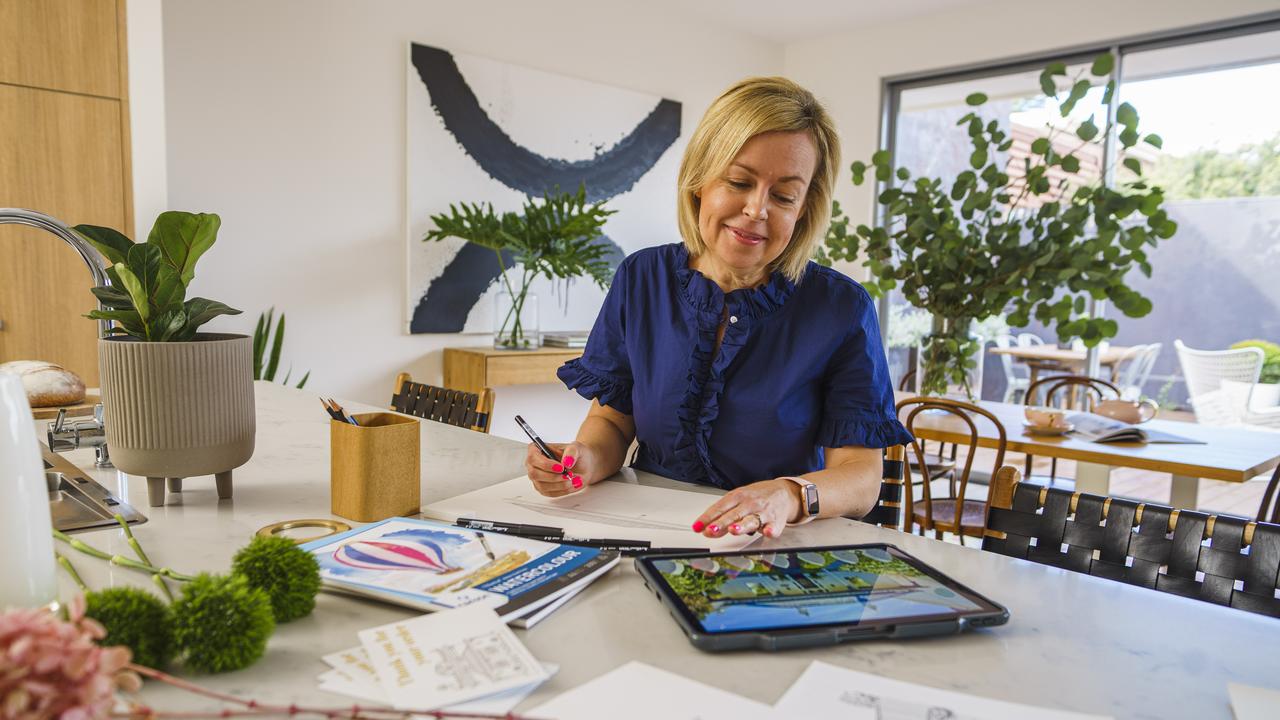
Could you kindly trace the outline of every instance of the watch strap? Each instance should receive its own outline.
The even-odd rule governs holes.
[[[791,481],[800,486],[801,504],[801,519],[789,524],[796,525],[805,524],[818,518],[819,502],[817,490],[817,485],[802,477],[788,476],[783,476],[779,479]]]

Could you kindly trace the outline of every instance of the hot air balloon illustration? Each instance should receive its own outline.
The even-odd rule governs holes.
[[[424,571],[436,574],[450,573],[459,570],[447,562],[443,551],[439,545],[427,540],[416,540],[412,542],[389,542],[384,541],[357,541],[344,544],[335,551],[333,557],[339,563],[358,568],[376,570],[405,570]]]

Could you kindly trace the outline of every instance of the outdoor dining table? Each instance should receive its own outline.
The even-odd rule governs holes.
[[[1197,444],[1096,443],[1074,435],[1050,436],[1029,433],[1024,424],[1024,405],[980,400],[979,405],[992,413],[1003,425],[1007,435],[1007,451],[1076,461],[1075,490],[1102,495],[1109,495],[1110,473],[1113,468],[1132,468],[1171,474],[1172,484],[1169,504],[1176,508],[1197,508],[1199,480],[1203,478],[1231,482],[1243,482],[1274,469],[1280,462],[1280,433],[1232,427],[1211,426],[1155,419],[1141,426],[1202,442]],[[915,420],[914,431],[919,439],[965,443],[969,442],[969,429],[960,419],[952,415],[921,413]],[[996,429],[986,417],[974,417],[980,447],[995,448],[999,442]],[[912,393],[898,392],[896,398],[913,397]]]
[[[989,348],[988,352],[998,355],[1008,355],[1027,365],[1030,371],[1030,383],[1034,384],[1041,372],[1059,372],[1065,369],[1079,374],[1084,369],[1087,357],[1085,350],[1065,349],[1050,344],[1002,348],[996,347]],[[1132,348],[1123,346],[1111,346],[1099,351],[1099,362],[1102,367],[1107,369],[1109,375],[1114,375],[1114,367],[1127,357]]]

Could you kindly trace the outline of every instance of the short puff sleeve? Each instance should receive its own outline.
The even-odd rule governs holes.
[[[857,301],[852,325],[836,349],[828,365],[824,379],[824,395],[822,419],[817,438],[819,446],[831,448],[849,446],[876,448],[910,444],[913,438],[897,418],[893,391],[881,342],[878,322],[871,299],[861,287],[857,286]]]
[[[565,385],[587,399],[595,399],[600,403],[628,415],[633,414],[632,392],[633,378],[626,336],[626,311],[629,282],[627,276],[632,264],[628,257],[619,265],[581,357],[567,362],[558,369],[557,376]]]

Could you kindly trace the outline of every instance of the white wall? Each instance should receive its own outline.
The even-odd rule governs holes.
[[[710,100],[731,83],[747,75],[781,72],[782,46],[641,9],[641,4],[602,3],[580,0],[528,3],[496,2],[237,0],[168,0],[163,4],[169,207],[219,213],[224,221],[217,245],[201,262],[192,292],[244,309],[244,315],[218,322],[212,327],[250,332],[258,312],[272,305],[288,314],[285,359],[313,372],[308,389],[355,400],[386,402],[395,373],[406,369],[423,381],[440,382],[443,346],[486,343],[488,336],[404,336],[404,103],[407,42],[415,41],[681,100],[686,139]],[[587,404],[557,385],[499,388],[496,433],[518,437],[510,416],[519,411],[550,440],[572,438]]]
[[[1204,23],[1280,9],[1278,0],[1124,0],[1079,0],[1070,4],[1008,0],[979,3],[786,45],[784,72],[820,96],[835,117],[842,139],[846,168],[854,159],[868,160],[878,146],[881,78],[923,72],[1040,53],[1168,29],[1193,28]],[[869,222],[873,216],[872,184],[854,187],[846,172],[837,197],[855,223]],[[865,268],[841,268],[858,278],[865,277]]]
[[[126,6],[126,37],[127,43],[132,183],[135,227],[124,231],[134,238],[145,238],[156,216],[168,207],[166,152],[163,33],[161,0],[128,0]]]

